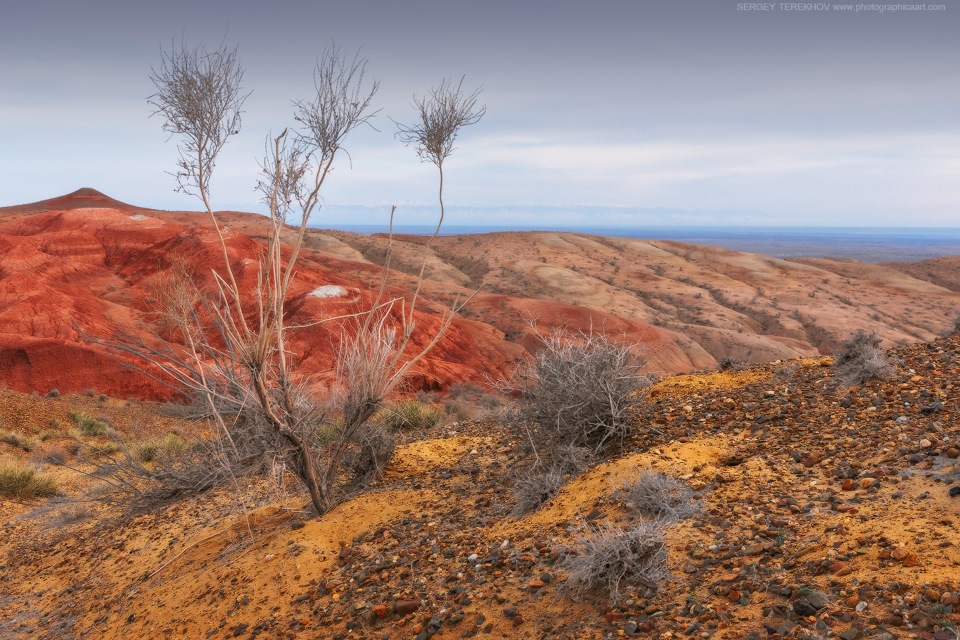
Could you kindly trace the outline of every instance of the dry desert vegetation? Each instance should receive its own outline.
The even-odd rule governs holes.
[[[267,139],[260,190],[269,216],[214,210],[209,179],[219,150],[238,131],[245,96],[235,50],[174,48],[153,72],[150,105],[178,146],[177,186],[203,203],[203,213],[162,211],[122,203],[92,189],[0,211],[0,545],[0,636],[7,638],[543,638],[894,638],[955,639],[960,601],[960,428],[956,258],[880,266],[827,258],[788,260],[673,242],[545,232],[419,237],[322,231],[308,224],[348,132],[367,123],[378,84],[365,75],[365,61],[330,48],[317,62],[314,97],[294,104],[296,126]],[[413,103],[418,115],[397,134],[438,171],[440,225],[444,216],[444,167],[460,129],[478,123],[486,109],[460,83],[446,80]]]
[[[101,483],[113,479],[102,462],[128,452],[152,470],[186,455],[197,422],[171,416],[163,405],[82,394],[45,398],[6,390],[0,400],[4,419],[3,469],[30,469],[50,482],[50,495],[4,496],[0,636],[15,638],[256,638],[409,638],[804,637],[953,638],[959,615],[960,432],[956,396],[960,378],[960,339],[956,336],[896,348],[884,356],[891,371],[853,386],[837,386],[831,357],[779,361],[741,370],[669,376],[634,392],[622,441],[566,475],[544,503],[518,510],[525,474],[535,467],[527,430],[489,414],[497,408],[476,389],[457,388],[453,395],[479,416],[397,427],[400,442],[382,474],[320,518],[292,479],[250,475],[203,492],[181,495],[143,495]],[[623,557],[631,562],[612,591],[609,579]],[[649,538],[625,539],[642,524]]]

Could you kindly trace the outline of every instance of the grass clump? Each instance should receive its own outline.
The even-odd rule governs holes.
[[[645,470],[639,470],[618,489],[614,495],[640,515],[670,521],[676,521],[688,518],[697,513],[699,506],[693,499],[694,493],[692,489],[678,479],[662,473]]]
[[[105,443],[89,444],[89,450],[90,454],[95,457],[109,457],[121,452],[121,448],[120,445],[113,441],[109,441]]]
[[[0,442],[13,446],[27,452],[31,451],[36,446],[36,442],[32,439],[14,432],[4,431],[0,433]]]
[[[55,495],[58,491],[58,485],[55,479],[32,468],[16,465],[0,464],[0,495],[7,498],[25,500]]]
[[[443,419],[443,412],[438,408],[432,405],[428,405],[412,399],[390,405],[381,412],[380,421],[387,428],[393,430],[424,430],[436,426]]]
[[[108,425],[104,421],[90,417],[80,412],[74,412],[69,415],[77,425],[81,434],[88,437],[96,437],[105,435],[107,431]]]
[[[577,555],[566,558],[564,563],[569,571],[566,587],[581,595],[585,593],[599,591],[605,592],[614,606],[623,599],[628,585],[639,586],[655,592],[660,582],[670,576],[667,566],[668,554],[664,541],[664,523],[658,519],[639,523],[626,529],[608,524],[580,540],[582,551]]]
[[[843,342],[840,351],[836,354],[834,364],[834,380],[836,384],[847,386],[860,385],[870,380],[877,379],[888,379],[894,377],[894,369],[884,355],[881,345],[881,339],[874,331],[869,332],[860,329]]]
[[[174,433],[169,433],[162,437],[145,441],[137,445],[135,449],[135,455],[142,462],[152,462],[156,460],[180,454],[186,450],[188,444],[180,436]]]

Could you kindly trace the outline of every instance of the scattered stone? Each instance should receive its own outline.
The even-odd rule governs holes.
[[[419,601],[407,600],[396,601],[394,608],[394,612],[401,617],[417,611],[421,607],[421,603]]]

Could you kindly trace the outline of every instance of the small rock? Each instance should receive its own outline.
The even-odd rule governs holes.
[[[827,596],[818,591],[812,591],[804,596],[804,599],[816,609],[818,610],[824,608],[828,603]]]
[[[421,605],[419,601],[407,600],[402,600],[395,603],[394,610],[396,614],[402,616],[407,615],[416,611],[420,608]]]
[[[793,604],[793,608],[794,612],[803,617],[816,615],[817,609],[810,603],[803,599],[798,599]]]
[[[853,626],[839,634],[840,640],[856,640],[860,638],[861,634],[860,630],[854,627]]]
[[[518,606],[512,605],[503,609],[503,615],[510,619],[516,618],[519,614]]]
[[[960,485],[952,487],[951,487],[948,492],[949,497],[955,497],[960,496]]]

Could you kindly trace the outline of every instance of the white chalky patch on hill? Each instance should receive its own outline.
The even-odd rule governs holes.
[[[312,297],[323,298],[330,298],[343,297],[347,295],[347,290],[343,287],[335,285],[323,285],[311,291],[308,295]]]

